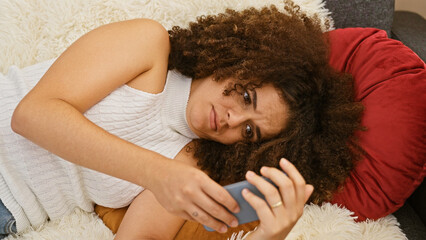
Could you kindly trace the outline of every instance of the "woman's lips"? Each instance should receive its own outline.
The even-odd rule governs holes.
[[[212,107],[210,114],[210,125],[211,129],[215,131],[217,130],[216,117],[216,112],[214,111],[214,107]]]

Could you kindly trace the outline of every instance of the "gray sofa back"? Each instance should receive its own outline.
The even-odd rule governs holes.
[[[326,0],[326,6],[332,13],[332,18],[334,19],[336,28],[353,27],[372,27],[386,30],[389,37],[393,20],[394,4],[394,0]]]

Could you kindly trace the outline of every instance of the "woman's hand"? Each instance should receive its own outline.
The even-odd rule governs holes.
[[[227,231],[227,227],[224,223],[235,228],[238,224],[237,220],[225,207],[234,212],[239,212],[239,207],[237,203],[224,188],[212,180],[202,171],[196,168],[180,162],[172,160],[166,163],[162,163],[160,167],[156,169],[155,174],[150,173],[150,182],[147,187],[155,196],[158,202],[169,212],[189,220],[193,220],[209,227],[219,232],[223,233]]]
[[[285,159],[281,159],[280,166],[287,175],[275,168],[266,167],[262,167],[261,174],[270,179],[279,187],[277,188],[256,174],[250,171],[246,175],[247,180],[258,188],[261,193],[265,195],[266,202],[246,189],[243,190],[243,196],[255,210],[259,217],[260,223],[256,230],[248,235],[246,239],[281,240],[285,238],[301,216],[303,212],[304,205],[313,191],[313,186],[305,183],[305,181],[293,164]]]

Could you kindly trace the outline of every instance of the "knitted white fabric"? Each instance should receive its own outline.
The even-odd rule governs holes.
[[[140,186],[88,169],[76,165],[62,159],[39,147],[11,130],[10,122],[13,111],[20,100],[37,82],[55,60],[50,60],[45,62],[22,69],[12,66],[6,76],[0,74],[0,198],[16,219],[18,232],[22,231],[29,226],[39,226],[49,218],[53,220],[58,219],[72,212],[74,208],[78,207],[86,211],[93,211],[94,203],[113,208],[119,208],[127,205],[144,189]],[[174,158],[183,147],[196,136],[188,127],[185,116],[186,107],[192,80],[174,71],[168,71],[166,85],[162,93],[152,94],[137,90],[125,85],[117,89],[85,113],[86,117],[99,126],[111,133],[135,144],[159,153],[169,158]],[[126,159],[117,159],[118,162]]]

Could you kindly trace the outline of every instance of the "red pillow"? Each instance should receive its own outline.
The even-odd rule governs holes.
[[[415,53],[398,41],[387,38],[386,31],[369,28],[349,28],[335,30],[328,33],[330,38],[331,50],[330,64],[339,71],[351,73],[354,77],[356,98],[364,104],[365,108],[362,120],[362,125],[368,127],[367,131],[357,133],[361,145],[366,152],[366,156],[356,166],[344,184],[343,190],[334,195],[332,202],[342,205],[355,213],[358,217],[358,221],[381,218],[396,211],[422,182],[426,174],[426,75],[425,64]]]

